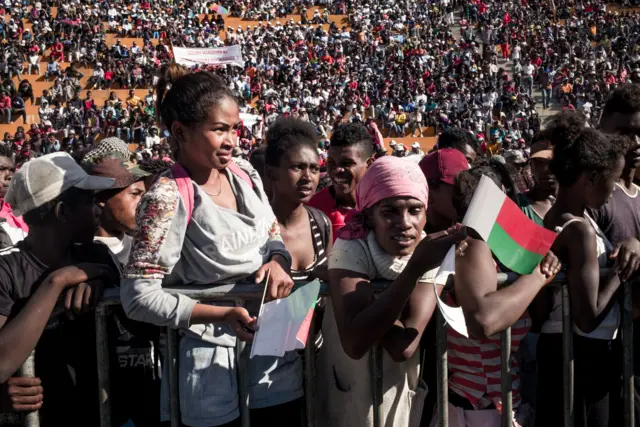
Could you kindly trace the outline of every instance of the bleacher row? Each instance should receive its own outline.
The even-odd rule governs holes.
[[[43,91],[51,88],[54,83],[53,79],[46,81],[44,75],[49,57],[49,52],[45,52],[41,58],[40,67],[41,75],[27,74],[28,67],[25,62],[25,72],[21,77],[30,81],[33,87],[36,103],[32,105],[30,100],[25,100],[27,120],[27,126],[33,123],[39,123],[38,111],[39,105],[39,98]],[[77,66],[77,70],[83,74],[81,81],[82,90],[79,98],[84,99],[88,90],[92,91],[92,96],[97,106],[101,109],[110,92],[115,92],[120,99],[124,101],[129,95],[129,89],[121,89],[116,85],[110,90],[92,90],[88,86],[88,82],[93,72],[93,68],[88,68]],[[433,129],[423,128],[423,134],[428,136],[421,138],[406,137],[400,138],[385,138],[386,143],[393,140],[408,147],[414,142],[419,142],[424,150],[429,150],[436,142]],[[139,47],[145,45],[142,38],[121,38],[115,33],[108,33],[105,39],[106,45],[110,47],[119,40],[121,44],[130,47],[135,41]],[[249,26],[254,27],[264,22],[245,20],[235,17],[225,16],[225,31],[229,26],[235,30],[239,28],[245,29]],[[14,133],[19,126],[25,126],[20,118],[14,118],[12,123],[0,123],[0,136],[7,132]],[[289,21],[300,22],[300,15],[297,14],[269,21],[273,26],[278,22],[284,23]],[[340,27],[346,25],[347,21],[346,15],[330,15],[330,20]],[[148,92],[148,88],[135,90],[137,97],[144,98]],[[316,8],[310,8],[307,12],[307,17],[311,19]],[[62,69],[66,69],[70,64],[63,61],[60,65]],[[31,24],[26,20],[24,20],[25,29],[31,28]],[[54,17],[57,12],[56,8],[52,6],[52,14]],[[17,77],[13,77],[14,82],[18,85],[19,81]],[[104,22],[105,29],[109,27],[108,23]],[[65,58],[68,59],[68,53],[65,51]],[[223,30],[221,37],[226,37]],[[328,25],[324,24],[324,28],[328,29]],[[152,41],[156,44],[157,40]]]

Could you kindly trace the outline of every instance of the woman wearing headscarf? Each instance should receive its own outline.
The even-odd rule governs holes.
[[[418,165],[395,157],[385,157],[374,162],[358,185],[356,194],[358,214],[340,233],[329,258],[330,296],[323,324],[325,344],[319,358],[319,389],[323,406],[321,413],[326,417],[322,426],[372,426],[375,410],[370,373],[371,367],[370,356],[375,352],[381,353],[383,401],[381,405],[381,425],[399,427],[419,425],[426,389],[419,379],[419,346],[420,338],[433,313],[436,304],[434,292],[427,282],[431,281],[448,248],[464,239],[461,229],[452,229],[439,239],[428,239],[424,233],[428,195],[428,184]],[[381,294],[375,294],[371,281],[376,279],[392,282]]]

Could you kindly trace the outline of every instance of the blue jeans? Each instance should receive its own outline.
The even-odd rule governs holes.
[[[542,90],[543,108],[549,108],[550,106],[551,101],[552,91],[551,89],[543,88]]]
[[[180,338],[178,355],[179,359],[178,367],[179,399],[183,424],[196,427],[210,427],[230,422],[239,416],[239,405],[236,366],[236,348],[217,345],[185,335]],[[251,409],[259,409],[278,405],[298,399],[303,396],[302,374],[302,364],[297,352],[287,352],[283,358],[256,356],[248,361],[248,384]],[[168,420],[168,364],[164,364],[164,372],[161,390],[161,420]]]

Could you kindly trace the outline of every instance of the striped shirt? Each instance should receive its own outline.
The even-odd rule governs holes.
[[[501,355],[500,334],[496,334],[486,339],[466,338],[448,327],[447,332],[447,343],[449,374],[449,387],[451,391],[467,399],[475,409],[485,409],[493,404],[501,412]],[[510,364],[512,373],[513,407],[517,408],[521,402],[520,391],[520,383],[518,373],[518,365],[514,355],[516,354],[522,341],[531,328],[531,321],[529,316],[526,312],[511,328],[511,357]]]
[[[312,233],[312,238],[314,250],[314,254],[315,254],[313,263],[306,267],[304,270],[300,271],[292,269],[291,272],[291,276],[294,281],[299,280],[306,280],[316,266],[325,264],[327,261],[327,256],[324,243],[322,239],[322,235],[317,223],[309,211],[307,210]]]

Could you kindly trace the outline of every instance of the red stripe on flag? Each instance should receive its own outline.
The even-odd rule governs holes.
[[[296,335],[297,340],[306,345],[310,328],[311,323],[314,313],[314,308],[312,307],[309,311]]]
[[[551,247],[556,237],[555,233],[540,226],[526,216],[514,202],[510,198],[506,198],[497,217],[496,221],[503,229],[518,245],[531,252],[541,255],[546,255]]]

